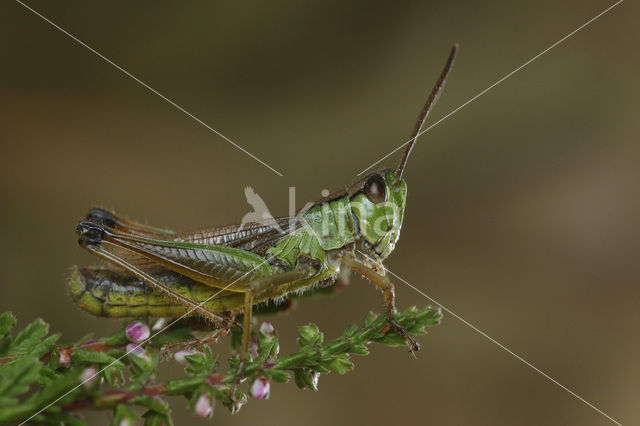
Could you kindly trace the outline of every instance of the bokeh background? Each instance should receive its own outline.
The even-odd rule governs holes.
[[[418,111],[437,76],[453,41],[462,47],[445,92],[431,118],[432,123],[612,4],[605,0],[516,2],[507,1],[351,2],[51,2],[31,0],[29,5],[283,173],[277,176],[14,1],[0,4],[0,141],[0,311],[13,310],[22,325],[41,316],[68,342],[92,331],[99,335],[120,328],[117,321],[93,318],[75,308],[65,289],[69,266],[97,262],[77,246],[74,227],[91,205],[100,205],[155,225],[181,230],[239,221],[248,210],[242,188],[251,184],[277,215],[287,214],[288,186],[296,186],[299,207],[325,189],[336,190],[354,181],[355,174],[407,139]],[[625,425],[640,422],[640,337],[640,192],[638,4],[627,1],[428,132],[415,149],[408,165],[409,198],[402,238],[386,266]],[[374,347],[370,356],[356,359],[355,372],[321,378],[319,393],[298,390],[294,385],[274,385],[270,401],[252,401],[235,417],[219,406],[212,423],[230,425],[462,424],[605,425],[608,420],[447,313],[442,324],[420,340],[423,348],[416,361],[402,348]],[[350,287],[335,297],[309,300],[288,315],[272,318],[280,334],[283,353],[295,349],[295,327],[315,321],[330,339],[371,310],[381,311],[380,296],[366,281],[354,277]],[[398,282],[398,307],[430,304],[424,297]],[[206,424],[174,401],[177,424]],[[104,424],[105,416],[93,416],[95,424]],[[384,162],[395,167],[397,155]]]

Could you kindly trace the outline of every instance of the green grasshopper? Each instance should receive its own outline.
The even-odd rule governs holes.
[[[442,91],[458,50],[457,43],[452,49],[442,73],[419,115],[410,140],[396,170],[381,170],[369,175],[347,188],[322,198],[292,218],[286,217],[275,219],[275,224],[255,223],[248,226],[232,225],[180,233],[132,222],[103,209],[94,208],[76,228],[80,245],[91,253],[107,261],[111,268],[74,268],[70,285],[73,300],[83,309],[95,315],[114,317],[137,317],[146,316],[175,317],[187,313],[204,317],[223,330],[235,326],[243,328],[241,363],[245,361],[250,343],[252,308],[261,302],[280,299],[291,293],[303,291],[318,285],[331,285],[342,269],[347,268],[367,278],[382,291],[389,329],[402,335],[413,353],[421,347],[396,321],[394,284],[385,276],[384,260],[394,249],[399,237],[404,215],[407,191],[407,184],[402,176],[408,158],[429,113]],[[243,313],[242,326],[235,321],[235,315]]]

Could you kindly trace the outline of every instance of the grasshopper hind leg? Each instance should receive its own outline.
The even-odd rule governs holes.
[[[247,290],[244,295],[243,322],[243,327],[242,344],[240,356],[240,361],[233,381],[230,390],[230,398],[236,403],[236,391],[243,377],[249,351],[251,336],[252,315],[254,300],[264,294],[280,286],[294,283],[311,277],[319,271],[311,267],[307,268],[301,268],[287,271],[251,282],[248,286]]]
[[[199,339],[194,339],[186,341],[170,343],[163,346],[161,350],[162,356],[167,359],[172,352],[180,350],[189,350],[200,349],[212,344],[216,344],[220,338],[227,336],[230,331],[230,327],[224,327],[213,330],[211,333],[204,337]]]

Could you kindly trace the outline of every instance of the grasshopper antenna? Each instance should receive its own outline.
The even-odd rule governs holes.
[[[409,143],[403,154],[397,170],[397,177],[400,178],[403,172],[408,158],[420,134],[420,132],[428,116],[430,111],[437,101],[441,93],[444,88],[446,79],[451,70],[456,56],[459,49],[459,44],[457,43],[453,45],[453,46],[444,68],[431,93],[421,111],[415,124],[411,138]]]

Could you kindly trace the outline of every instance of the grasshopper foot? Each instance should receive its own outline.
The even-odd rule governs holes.
[[[394,331],[402,336],[405,340],[407,344],[412,355],[416,356],[415,353],[420,350],[420,346],[418,342],[400,325],[394,317],[390,317],[388,320],[389,327]]]

